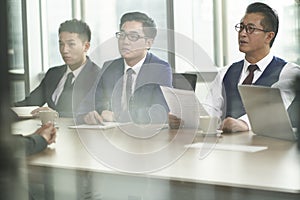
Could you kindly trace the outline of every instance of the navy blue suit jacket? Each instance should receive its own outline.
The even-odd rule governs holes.
[[[67,65],[63,65],[61,66],[53,67],[48,70],[45,76],[37,88],[36,88],[22,101],[15,103],[15,106],[43,106],[46,102],[50,108],[56,110],[56,106],[52,99],[52,96],[60,81],[67,69]],[[73,112],[76,112],[76,108],[81,105],[86,97],[88,92],[96,83],[100,72],[100,68],[88,58],[86,64],[74,82],[73,97],[70,101],[73,105]],[[69,117],[73,115],[69,113],[58,113],[63,117]]]
[[[103,66],[101,76],[94,95],[95,108],[100,115],[103,110],[109,110],[114,112],[117,121],[132,121],[139,123],[161,122],[166,119],[169,109],[160,88],[160,85],[165,86],[172,87],[172,71],[170,65],[166,62],[160,59],[151,53],[147,53],[146,58],[140,70],[136,80],[135,90],[130,102],[129,112],[127,111],[123,111],[121,103],[123,83],[124,67],[124,59],[122,58],[117,59],[105,62]],[[79,122],[83,122],[82,121],[79,116]],[[86,113],[92,110],[86,110]]]

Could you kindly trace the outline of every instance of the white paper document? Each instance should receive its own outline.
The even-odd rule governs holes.
[[[105,129],[109,129],[113,128],[118,127],[129,124],[130,123],[126,123],[110,122],[103,122],[103,125],[97,124],[98,125],[93,125],[85,124],[69,126],[69,128],[74,129],[100,129],[104,130]]]
[[[185,90],[167,87],[161,86],[161,89],[163,93],[171,113],[177,117],[181,118],[184,122],[184,126],[187,127],[197,127],[199,122],[198,120],[200,115],[208,115],[208,114],[201,104],[196,96],[194,91],[189,90]]]
[[[260,151],[265,150],[269,147],[265,146],[253,146],[245,145],[227,144],[223,144],[217,143],[213,148],[217,150],[237,151],[244,152],[248,152],[252,153]],[[205,144],[201,142],[200,143],[196,143],[188,145],[185,146],[188,148],[197,148],[202,149],[200,148],[205,148]],[[211,148],[211,145],[207,145],[210,146]]]
[[[32,111],[35,109],[40,108],[37,106],[26,106],[24,107],[11,107],[12,110],[16,113],[19,118],[31,118],[34,116],[31,114],[31,110]]]

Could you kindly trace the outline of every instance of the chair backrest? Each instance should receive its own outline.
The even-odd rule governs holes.
[[[195,91],[196,87],[197,80],[197,76],[196,74],[188,73],[173,73],[173,79],[172,84],[174,88],[187,90],[191,90]]]

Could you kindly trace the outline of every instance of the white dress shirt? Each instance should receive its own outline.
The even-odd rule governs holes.
[[[215,80],[210,84],[208,94],[203,104],[205,108],[210,115],[220,117],[224,116],[226,112],[225,107],[225,100],[222,94],[222,89],[223,79],[226,73],[230,66],[227,66],[219,70]],[[300,75],[300,67],[293,63],[288,62],[283,68],[280,74],[278,81],[274,83],[271,87],[275,87],[280,89],[284,104],[287,109],[291,103],[295,96],[295,94],[292,89],[294,81],[297,75]],[[272,52],[257,63],[250,63],[257,65],[259,69],[254,72],[253,83],[260,77],[273,58]],[[244,64],[242,72],[240,76],[239,84],[241,84],[248,74],[249,73],[247,69],[250,64],[245,58],[244,60]],[[251,129],[248,117],[249,116],[245,115],[238,118],[245,121],[248,125],[250,129]]]
[[[146,54],[145,57],[142,59],[135,65],[131,67],[126,63],[125,58],[124,61],[124,73],[123,80],[122,97],[122,108],[125,109],[127,108],[126,90],[127,73],[127,69],[132,68],[132,70],[135,72],[132,75],[132,90],[130,91],[134,92],[135,87],[136,83],[136,80],[140,70],[146,58]]]
[[[74,76],[72,80],[72,84],[75,81],[79,74],[82,70],[86,63],[85,63],[77,69],[73,71],[68,67],[70,66],[67,66],[67,69],[65,73],[61,79],[58,85],[57,86],[57,87],[52,95],[52,99],[55,104],[56,104],[63,90],[65,82],[67,78],[67,76],[70,72],[73,73]]]

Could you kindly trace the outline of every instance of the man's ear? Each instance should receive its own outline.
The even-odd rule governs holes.
[[[87,42],[87,40],[84,44],[85,49],[83,50],[86,52],[89,50],[90,46],[90,42]]]
[[[267,32],[266,41],[269,45],[271,41],[275,36],[275,32]]]
[[[148,38],[147,37],[146,42],[147,49],[150,49],[152,46],[154,42],[154,39],[152,38]]]

